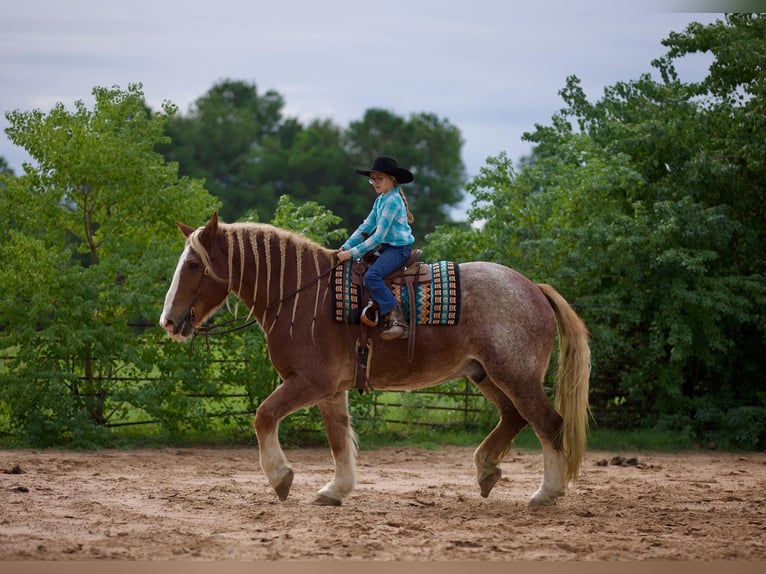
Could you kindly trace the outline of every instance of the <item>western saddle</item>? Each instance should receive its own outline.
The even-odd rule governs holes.
[[[377,307],[370,297],[363,280],[365,273],[374,262],[378,254],[370,253],[361,259],[352,262],[351,282],[357,285],[361,294],[360,301],[369,301],[362,311],[360,318],[360,334],[356,344],[357,360],[356,387],[361,393],[372,388],[368,376],[369,360],[372,345],[369,336],[368,329],[376,327],[379,321]],[[403,266],[385,277],[384,281],[390,289],[393,285],[399,284],[406,288],[410,303],[408,349],[408,360],[412,362],[414,355],[414,346],[416,331],[416,312],[414,303],[415,297],[415,285],[422,282],[426,282],[431,280],[430,266],[420,261],[422,250],[414,248],[410,256]]]

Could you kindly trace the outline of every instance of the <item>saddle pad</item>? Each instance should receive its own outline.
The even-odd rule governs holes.
[[[334,312],[336,321],[352,323],[359,323],[361,313],[360,286],[352,282],[351,278],[352,268],[352,262],[349,260],[342,265],[336,266],[333,279],[334,287]]]
[[[445,261],[430,264],[430,281],[414,284],[417,323],[425,325],[453,325],[458,323],[460,307],[459,268],[457,263]],[[336,268],[334,278],[334,292],[335,296],[334,307],[335,319],[341,322],[358,323],[362,308],[366,303],[361,301],[360,286],[351,282],[351,263],[347,263]],[[391,288],[396,299],[401,303],[406,319],[410,317],[410,304],[406,284],[393,284]]]
[[[414,285],[417,324],[440,325],[453,325],[458,322],[460,306],[459,271],[459,266],[455,262],[440,261],[430,265],[431,269],[431,281]],[[406,285],[401,284],[393,286],[392,290],[397,300],[401,302],[406,319],[410,317],[410,306],[414,303],[410,301]]]

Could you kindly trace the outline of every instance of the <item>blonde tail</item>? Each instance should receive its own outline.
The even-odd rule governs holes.
[[[562,435],[562,446],[567,457],[566,482],[577,478],[585,450],[589,411],[588,397],[591,366],[590,360],[589,333],[585,325],[564,298],[551,285],[537,284],[553,308],[556,315],[559,339],[559,348],[558,365],[554,395],[554,407],[563,419]]]

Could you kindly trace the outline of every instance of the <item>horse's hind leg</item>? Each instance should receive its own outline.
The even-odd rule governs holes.
[[[555,504],[557,498],[565,494],[566,480],[567,457],[562,445],[561,433],[563,420],[550,404],[543,390],[542,381],[545,372],[542,366],[538,372],[524,375],[496,364],[494,369],[488,369],[487,382],[494,384],[490,387],[484,382],[478,385],[481,391],[498,406],[501,414],[501,421],[493,432],[477,450],[475,457],[482,493],[489,492],[482,483],[483,479],[491,489],[493,476],[499,479],[499,471],[494,475],[492,465],[497,457],[496,453],[504,453],[510,446],[510,440],[523,426],[524,421],[528,422],[537,436],[542,447],[544,467],[542,484],[530,499],[529,506],[542,506]],[[503,417],[508,417],[508,422],[503,425]]]
[[[529,500],[529,506],[546,506],[556,504],[556,498],[565,495],[567,459],[561,440],[562,418],[552,407],[545,396],[540,383],[530,383],[523,386],[518,385],[512,399],[521,416],[525,418],[532,427],[542,446],[544,467],[542,484]]]
[[[332,398],[321,401],[318,405],[324,424],[335,465],[335,474],[333,480],[326,484],[318,493],[312,504],[327,506],[336,506],[341,505],[342,501],[355,488],[356,478],[355,471],[357,443],[350,422],[347,392],[343,391],[339,393]]]
[[[488,497],[492,489],[501,477],[500,463],[512,445],[513,440],[517,434],[527,423],[510,400],[489,378],[485,378],[477,387],[497,408],[500,419],[495,427],[475,451],[473,458],[482,497]]]
[[[555,505],[557,499],[565,494],[566,490],[566,475],[567,459],[566,454],[561,447],[559,438],[557,437],[552,441],[540,439],[543,452],[544,471],[542,483],[529,500],[529,507]]]

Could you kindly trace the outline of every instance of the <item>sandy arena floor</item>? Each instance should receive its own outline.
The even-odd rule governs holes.
[[[359,452],[358,487],[341,508],[311,506],[316,491],[332,477],[330,450],[312,449],[286,451],[296,474],[289,500],[281,504],[260,471],[256,449],[177,449],[81,452],[39,451],[0,451],[0,560],[178,560],[537,560],[766,560],[766,454],[697,453],[669,454],[588,452],[582,477],[556,507],[529,510],[526,502],[542,478],[542,457],[538,452],[512,450],[502,467],[504,475],[488,499],[481,498],[475,483],[471,448],[449,447],[434,451],[402,447]]]

